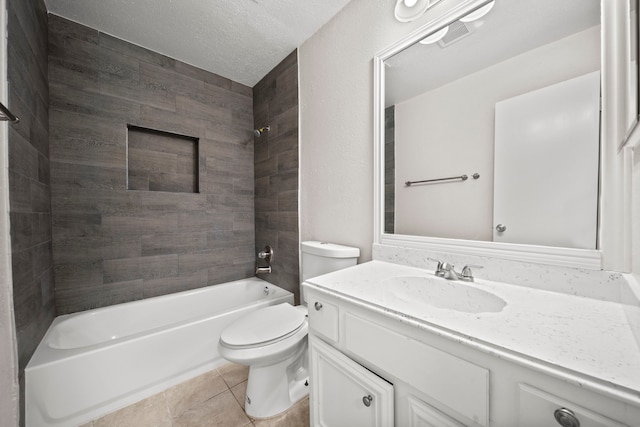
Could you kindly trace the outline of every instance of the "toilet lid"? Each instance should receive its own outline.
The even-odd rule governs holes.
[[[220,340],[228,345],[235,346],[249,346],[264,343],[278,339],[296,330],[302,325],[305,320],[305,316],[304,312],[295,308],[288,303],[282,303],[277,305],[266,307],[255,311],[244,316],[233,323],[222,331]]]

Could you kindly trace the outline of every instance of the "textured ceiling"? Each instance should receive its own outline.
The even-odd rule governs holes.
[[[90,27],[252,87],[292,51],[319,29],[344,7],[350,0],[44,0],[49,12]]]

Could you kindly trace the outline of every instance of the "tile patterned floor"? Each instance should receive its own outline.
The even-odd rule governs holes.
[[[309,427],[309,404],[307,397],[286,412],[273,418],[257,420],[248,417],[243,410],[248,371],[247,367],[234,364],[228,364],[186,382],[177,385],[151,397],[86,424],[80,427],[243,427]]]

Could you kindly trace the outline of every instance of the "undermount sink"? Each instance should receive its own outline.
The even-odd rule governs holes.
[[[421,308],[425,306],[471,313],[500,312],[506,305],[506,301],[490,292],[474,287],[474,284],[437,278],[414,276],[395,277],[387,280],[389,289],[393,291],[394,297],[406,304],[412,304]]]

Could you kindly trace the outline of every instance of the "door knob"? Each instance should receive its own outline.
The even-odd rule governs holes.
[[[496,231],[501,232],[507,231],[506,230],[506,226],[502,224],[498,224],[496,227]]]
[[[374,398],[370,395],[366,396],[365,395],[362,399],[363,403],[366,407],[370,407],[373,399]]]
[[[573,412],[566,408],[559,408],[554,411],[554,417],[559,424],[564,427],[580,427],[580,422]]]

